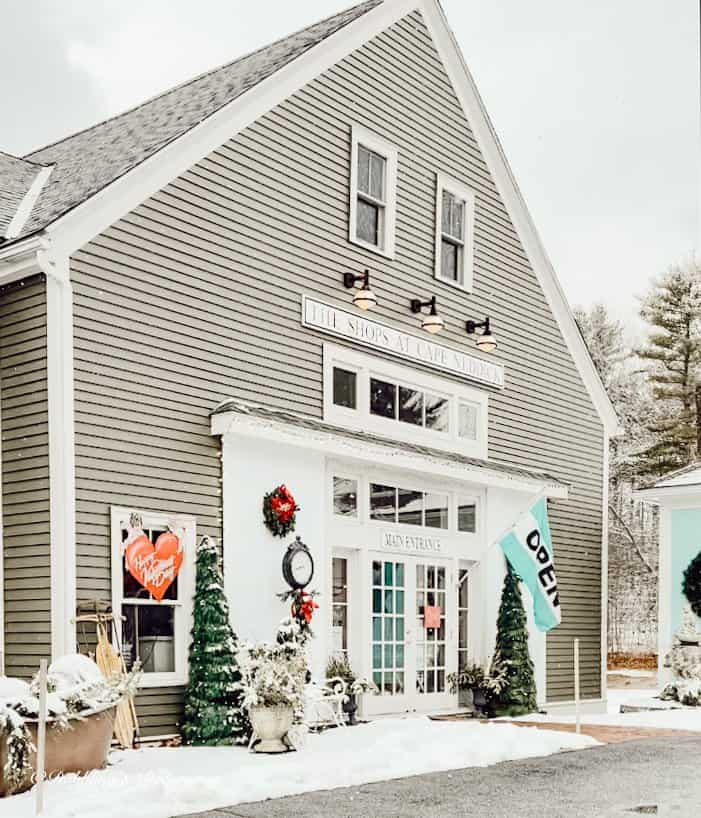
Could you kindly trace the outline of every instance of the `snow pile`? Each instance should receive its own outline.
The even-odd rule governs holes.
[[[156,748],[114,753],[111,767],[82,779],[71,775],[47,784],[44,817],[52,818],[163,818],[270,798],[473,766],[486,766],[506,760],[549,755],[564,749],[580,749],[597,744],[589,737],[500,724],[432,721],[426,718],[383,720],[353,728],[341,728],[310,736],[302,751],[280,756],[255,755],[240,747],[202,747]],[[31,792],[0,802],[0,817],[27,818],[33,815],[34,801]]]
[[[669,729],[701,732],[701,707],[686,707],[676,702],[667,702],[654,698],[656,691],[648,689],[629,689],[608,689],[607,713],[581,713],[581,723],[591,725]],[[523,716],[520,720],[538,723],[575,724],[575,717],[573,709],[567,713],[557,712],[546,715],[536,713]],[[620,713],[621,704],[632,706],[650,706],[658,709],[647,711]]]

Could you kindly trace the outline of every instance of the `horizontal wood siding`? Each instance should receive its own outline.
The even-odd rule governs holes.
[[[137,504],[198,515],[199,530],[220,537],[219,444],[209,434],[209,412],[220,400],[230,397],[322,416],[322,336],[300,326],[302,293],[347,307],[350,298],[341,285],[341,273],[370,268],[379,303],[372,317],[417,333],[417,319],[408,310],[409,299],[436,293],[446,328],[440,340],[463,350],[470,343],[463,331],[465,318],[490,315],[501,345],[494,356],[506,366],[507,388],[490,396],[490,455],[495,461],[546,470],[572,484],[571,500],[552,505],[552,520],[564,611],[564,624],[548,639],[548,694],[552,700],[572,697],[571,639],[582,637],[584,696],[600,695],[599,671],[602,427],[464,116],[419,13],[402,20],[257,121],[87,245],[71,260],[75,294],[75,329],[79,588],[85,594],[109,595],[108,506]],[[355,121],[377,132],[399,148],[396,259],[391,262],[348,243],[350,125]],[[441,170],[476,190],[475,287],[469,295],[434,280],[435,173]]]
[[[5,613],[5,671],[8,676],[30,677],[37,671],[41,657],[50,658],[51,648],[49,474],[47,384],[46,293],[45,281],[37,277],[0,289],[0,398],[2,437],[2,503]]]

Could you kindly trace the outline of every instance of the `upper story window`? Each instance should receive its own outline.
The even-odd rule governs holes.
[[[455,180],[439,173],[436,182],[436,225],[435,276],[440,280],[466,290],[472,290],[472,259],[474,215],[474,192]]]
[[[452,382],[352,350],[325,343],[324,348],[324,416],[327,421],[351,428],[482,458],[487,458],[488,395],[481,390]]]
[[[397,152],[396,148],[378,136],[355,124],[352,129],[349,237],[350,241],[388,257],[393,258],[395,241]]]

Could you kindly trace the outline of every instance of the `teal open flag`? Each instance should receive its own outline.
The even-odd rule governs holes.
[[[533,598],[535,623],[539,630],[548,631],[561,623],[561,614],[557,582],[554,569],[552,544],[547,512],[547,503],[545,498],[541,496],[532,506],[499,541],[501,547],[514,572],[518,574],[529,590]]]

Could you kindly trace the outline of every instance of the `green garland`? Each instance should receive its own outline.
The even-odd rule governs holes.
[[[701,551],[695,558],[691,561],[685,571],[682,585],[683,593],[690,604],[692,609],[697,616],[701,617]]]

